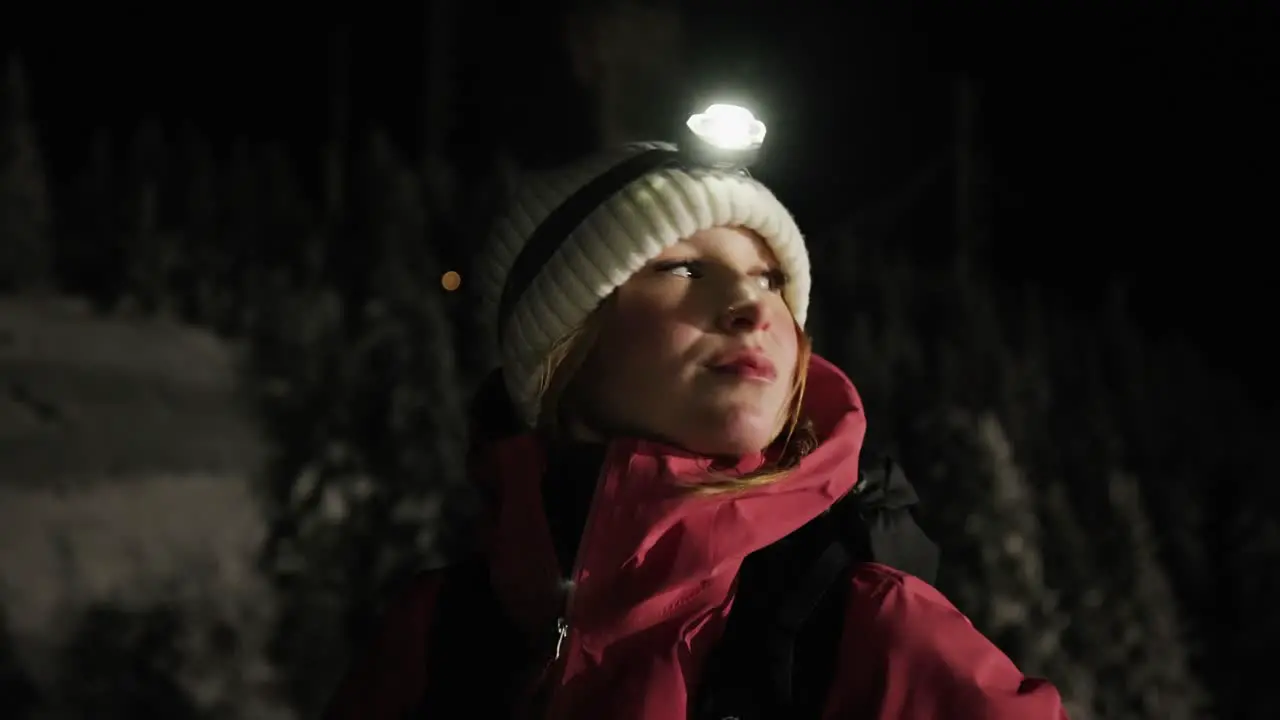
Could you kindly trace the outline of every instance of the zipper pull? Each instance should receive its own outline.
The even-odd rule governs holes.
[[[568,624],[565,618],[561,617],[556,620],[557,634],[558,635],[555,647],[554,658],[556,660],[560,659],[562,652],[562,646],[569,630]]]

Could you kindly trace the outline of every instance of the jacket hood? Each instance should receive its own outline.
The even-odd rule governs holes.
[[[745,555],[784,537],[818,515],[855,485],[866,424],[860,399],[850,380],[836,367],[815,354],[809,368],[803,412],[813,423],[820,444],[782,479],[770,484],[736,492],[704,496],[688,492],[688,486],[707,475],[712,461],[675,447],[632,437],[609,441],[574,568],[558,568],[541,502],[541,486],[548,463],[548,444],[535,432],[521,431],[513,413],[504,413],[501,381],[489,384],[477,399],[473,470],[490,500],[487,542],[493,581],[517,620],[543,629],[564,611],[564,589],[573,587],[572,608],[577,626],[591,630],[597,646],[667,619],[674,611],[705,596],[722,602]],[[734,470],[746,472],[758,467],[764,456],[745,458]]]

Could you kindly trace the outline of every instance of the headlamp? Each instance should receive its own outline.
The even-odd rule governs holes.
[[[703,112],[692,115],[686,124],[690,134],[689,142],[682,147],[701,163],[720,169],[744,170],[756,160],[766,134],[766,126],[747,109],[736,105],[718,103],[710,106]]]

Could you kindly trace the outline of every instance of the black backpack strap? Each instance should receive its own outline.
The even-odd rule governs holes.
[[[829,544],[791,595],[783,600],[776,612],[772,632],[769,637],[772,675],[771,684],[784,705],[793,705],[796,695],[793,683],[797,667],[796,652],[801,631],[820,604],[848,571],[853,560],[842,543],[834,542]]]
[[[522,641],[523,635],[505,613],[490,582],[488,564],[483,557],[476,555],[455,564],[448,569],[437,600],[428,638],[425,692],[419,706],[410,718],[464,717],[475,713],[475,717],[504,717],[510,711],[509,704],[518,687],[520,672],[531,653]],[[486,692],[474,692],[477,679],[482,677]]]
[[[815,607],[846,571],[851,559],[840,544],[830,542],[833,533],[832,518],[825,513],[788,536],[746,557],[739,572],[734,602],[722,636],[707,661],[698,694],[695,718],[754,720],[789,716],[796,634],[807,621]]]
[[[856,562],[878,562],[933,582],[938,564],[938,550],[915,522],[910,510],[919,500],[897,463],[884,459],[866,463],[854,488],[824,513],[781,540],[746,557],[741,568],[734,602],[723,636],[709,658],[697,698],[695,718],[710,720],[729,718],[749,720],[819,717],[835,669],[847,589],[841,581]]]
[[[920,502],[916,492],[900,466],[889,457],[874,461],[862,470],[860,481],[851,494],[833,506],[833,512],[843,513],[844,518],[839,524],[844,531],[842,539],[859,559],[889,566],[933,584],[936,578],[940,557],[939,547],[930,540],[917,523],[911,510]]]

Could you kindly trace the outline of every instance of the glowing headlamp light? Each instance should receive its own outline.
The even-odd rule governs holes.
[[[686,124],[693,137],[688,149],[702,162],[715,167],[729,169],[744,169],[755,160],[766,134],[766,126],[744,107],[727,104],[713,104],[703,112],[691,116]]]

